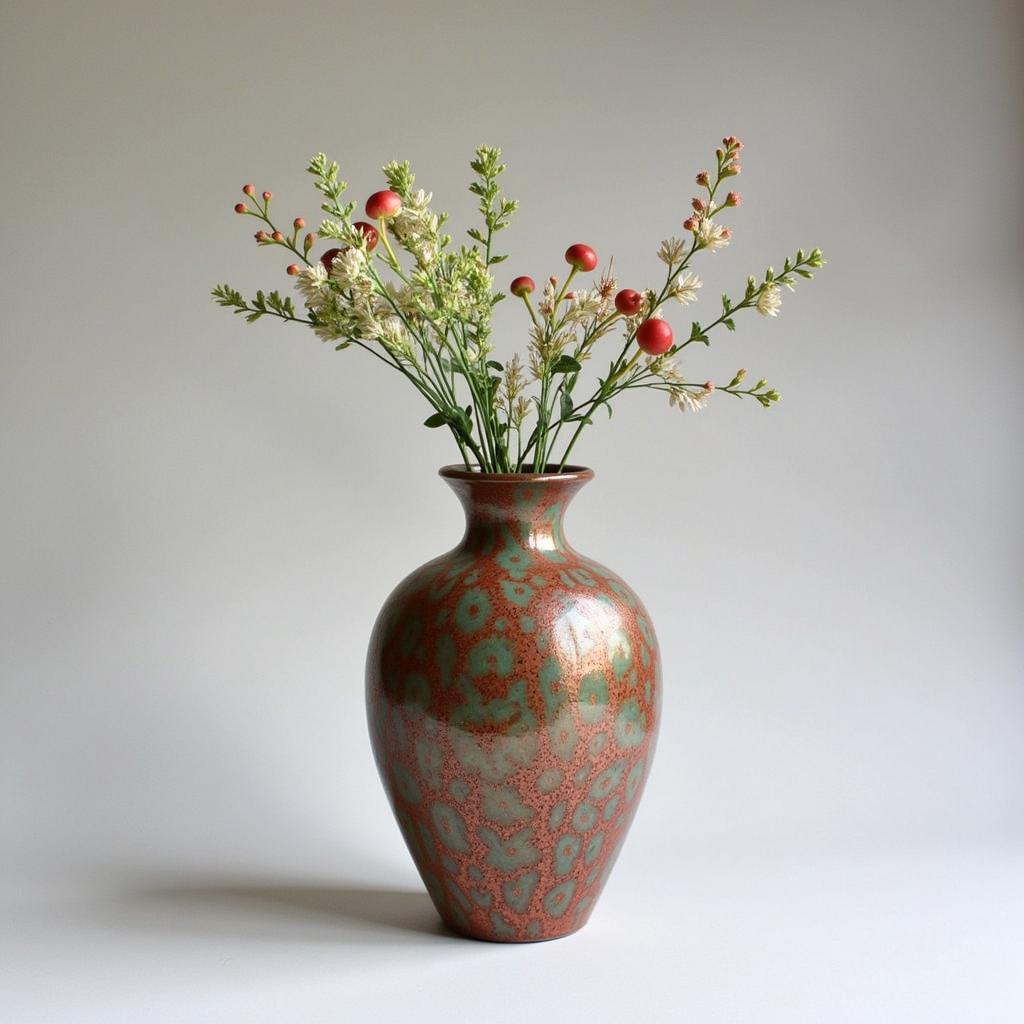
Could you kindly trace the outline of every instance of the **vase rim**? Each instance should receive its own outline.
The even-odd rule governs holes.
[[[587,467],[576,465],[568,465],[559,471],[557,465],[549,464],[541,473],[483,473],[477,468],[467,469],[464,465],[452,464],[441,467],[438,474],[445,479],[492,483],[537,483],[574,481],[585,482],[594,478],[594,471]]]

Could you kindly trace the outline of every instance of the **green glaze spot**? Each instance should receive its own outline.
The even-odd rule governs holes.
[[[598,857],[604,841],[604,832],[597,832],[588,840],[584,855],[584,861],[587,865],[591,865]]]
[[[561,668],[559,662],[553,657],[549,656],[541,665],[538,677],[545,704],[546,720],[553,720],[566,700],[566,692],[561,680]]]
[[[531,841],[533,830],[529,827],[522,829],[509,838],[503,838],[488,827],[482,826],[477,830],[488,850],[486,857],[487,863],[501,871],[510,873],[522,867],[529,867],[536,863],[540,857],[540,853]]]
[[[554,872],[556,876],[561,876],[570,872],[580,851],[581,841],[577,835],[565,834],[556,841],[554,852]]]
[[[579,832],[584,833],[590,830],[596,823],[598,819],[598,810],[593,804],[583,803],[577,807],[573,815],[573,827]]]
[[[513,654],[508,641],[500,637],[492,636],[477,642],[469,653],[468,664],[470,675],[475,678],[493,674],[503,678],[511,673],[513,665]]]
[[[632,697],[623,704],[615,723],[615,734],[616,740],[620,746],[628,748],[636,747],[642,743],[646,733],[646,718],[636,698]]]
[[[554,791],[562,782],[564,775],[560,769],[556,768],[548,768],[538,777],[537,784],[538,790],[543,793],[549,793]]]
[[[566,810],[566,804],[562,802],[555,805],[550,812],[548,825],[551,830],[555,829],[560,825],[564,818]]]
[[[499,786],[484,784],[481,788],[483,807],[486,817],[490,820],[503,825],[507,825],[532,818],[535,812],[524,804],[516,790],[508,786]]]
[[[462,818],[456,810],[450,806],[442,803],[435,803],[431,809],[431,816],[441,842],[449,849],[456,852],[465,852],[469,850],[469,844],[466,837],[465,826]]]
[[[471,589],[464,593],[457,604],[454,615],[454,620],[457,626],[463,633],[470,634],[477,632],[485,626],[491,614],[491,605],[490,600],[486,593],[479,589]]]
[[[559,917],[568,909],[577,884],[573,878],[553,887],[544,897],[544,907],[549,916],[555,918]]]
[[[607,799],[620,783],[627,765],[627,760],[623,757],[601,772],[595,780],[589,792],[590,799],[600,801]]]
[[[600,722],[607,709],[609,696],[607,680],[601,671],[593,671],[583,676],[580,682],[579,695],[579,706],[581,719],[586,723],[593,724]]]
[[[532,871],[503,883],[502,889],[505,900],[509,907],[519,913],[525,912],[539,880],[538,872]]]

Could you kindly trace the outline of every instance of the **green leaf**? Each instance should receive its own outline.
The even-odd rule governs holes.
[[[504,372],[504,367],[502,363],[496,360],[487,360],[486,366],[500,372]]]
[[[561,395],[560,404],[560,410],[562,419],[567,420],[573,415],[574,404],[569,393],[564,390]]]
[[[449,422],[450,413],[438,411],[427,418],[424,422],[424,426],[431,428],[437,428],[443,426]]]
[[[558,358],[553,365],[550,372],[554,374],[562,374],[566,373],[579,372],[582,368],[581,364],[575,359],[569,355],[562,353]]]

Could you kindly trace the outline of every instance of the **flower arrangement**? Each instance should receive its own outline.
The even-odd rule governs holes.
[[[563,469],[583,430],[603,407],[610,417],[613,403],[624,392],[642,389],[664,392],[674,408],[696,412],[704,407],[713,393],[752,398],[767,409],[780,395],[762,379],[747,387],[743,368],[724,384],[689,381],[675,359],[690,344],[709,344],[712,329],[735,330],[735,314],[751,308],[766,317],[778,316],[783,290],[825,263],[819,248],[785,258],[781,273],[769,266],[760,279],[749,276],[741,297],[721,296],[721,314],[706,322],[692,321],[688,334],[677,336],[663,312],[671,301],[685,307],[696,301],[702,282],[689,266],[698,253],[713,253],[730,243],[732,231],[720,218],[741,205],[742,197],[723,184],[740,174],[741,141],[729,135],[715,151],[716,169],[695,175],[700,191],[682,224],[684,236],[663,240],[656,255],[668,270],[658,288],[619,288],[612,262],[584,287],[579,277],[597,272],[598,254],[587,243],[570,244],[564,255],[569,268],[564,280],[549,276],[534,305],[535,281],[519,275],[510,282],[509,293],[523,302],[530,324],[526,363],[516,354],[504,364],[493,357],[491,312],[504,295],[495,291],[493,269],[508,257],[495,251],[496,235],[507,226],[518,204],[504,195],[498,181],[505,168],[498,149],[481,145],[471,163],[482,224],[467,231],[471,244],[454,247],[444,228],[447,216],[431,210],[432,195],[417,188],[409,163],[390,162],[383,169],[388,188],[370,196],[365,205],[366,220],[352,221],[356,203],[343,201],[348,184],[339,178],[339,166],[318,153],[308,165],[327,217],[313,233],[301,216],[294,219],[290,230],[280,228],[271,216],[272,194],[247,183],[234,212],[261,222],[254,238],[260,247],[286,249],[298,260],[287,267],[301,298],[301,313],[292,299],[275,290],[247,299],[227,284],[213,289],[214,300],[252,322],[268,316],[306,325],[338,350],[359,347],[406,378],[433,408],[424,425],[450,430],[466,467],[496,474]],[[593,385],[580,384],[586,361],[600,354],[609,363]],[[621,336],[606,356],[600,343],[614,331]],[[323,239],[335,244],[317,256],[313,250]]]

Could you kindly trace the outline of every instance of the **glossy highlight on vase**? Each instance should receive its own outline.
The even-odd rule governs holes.
[[[571,549],[563,534],[563,516],[569,500],[594,474],[583,467],[538,474],[483,474],[458,466],[440,470],[466,509],[466,533],[458,546],[412,573],[388,598],[375,624],[367,659],[366,690],[371,739],[380,774],[403,836],[439,914],[450,927],[475,938],[510,942],[546,940],[568,934],[584,926],[613,866],[635,812],[653,754],[660,706],[660,671],[657,644],[648,615],[632,590],[616,574]]]

